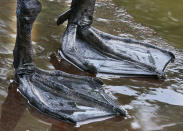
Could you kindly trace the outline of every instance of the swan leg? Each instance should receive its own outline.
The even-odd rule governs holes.
[[[31,40],[31,32],[33,24],[37,16],[41,10],[41,5],[39,1],[35,0],[18,0],[17,3],[17,8],[16,12],[17,16],[17,34],[16,41],[13,53],[14,57],[14,68],[17,69],[18,69],[18,67],[26,63],[33,63],[33,54]]]
[[[86,28],[90,26],[93,22],[93,16],[95,4],[96,0],[72,0],[71,6],[70,9],[61,14],[57,20],[57,25],[59,25],[63,23],[64,21],[68,20],[68,26],[74,24],[78,26],[78,28]]]

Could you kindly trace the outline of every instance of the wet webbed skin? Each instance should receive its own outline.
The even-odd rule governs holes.
[[[119,37],[108,34],[98,30],[91,26],[93,20],[93,16],[95,4],[95,0],[72,0],[71,8],[63,14],[59,16],[57,23],[58,25],[63,23],[66,20],[68,20],[67,28],[62,39],[62,48],[61,46],[62,55],[74,64],[85,71],[91,72],[95,74],[96,73],[102,73],[124,75],[147,76],[153,76],[163,78],[165,77],[164,70],[166,66],[169,62],[175,58],[171,52],[166,51],[147,43],[142,43],[136,40],[124,38]]]
[[[49,71],[43,70],[35,66],[33,61],[33,57],[31,39],[31,33],[34,21],[36,20],[36,18],[41,10],[41,4],[36,0],[18,0],[17,5],[17,36],[14,51],[14,56],[15,79],[19,84],[19,90],[23,96],[27,99],[32,106],[36,108],[40,111],[55,118],[60,119],[66,121],[70,123],[74,123],[81,122],[86,120],[99,118],[112,116],[119,115],[125,116],[126,114],[124,110],[112,99],[105,93],[102,87],[102,83],[99,79],[86,76],[82,76],[69,74],[58,70],[53,71]]]

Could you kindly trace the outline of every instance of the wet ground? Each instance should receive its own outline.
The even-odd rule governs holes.
[[[114,131],[137,131],[146,130],[183,131],[183,76],[183,49],[182,14],[181,16],[183,1],[179,0],[172,1],[170,0],[150,0],[115,0],[111,1],[107,0],[98,0],[96,7],[94,26],[99,29],[105,32],[120,36],[133,38],[154,44],[171,51],[175,54],[176,58],[175,62],[170,64],[166,69],[167,79],[163,81],[150,78],[124,78],[120,76],[109,76],[102,74],[97,75],[97,77],[101,78],[105,83],[104,87],[107,92],[111,92],[116,98],[119,103],[123,105],[128,112],[128,117],[124,119],[118,118],[114,118],[103,121],[90,123],[77,128],[76,127],[43,115],[28,105],[26,100],[17,92],[17,85],[12,83],[14,70],[12,65],[13,59],[12,51],[13,51],[16,35],[16,18],[15,14],[16,4],[16,0],[1,0],[0,3],[0,113],[0,131],[24,131],[28,130],[33,131],[102,131]],[[69,7],[70,3],[70,0],[41,0],[43,6],[42,11],[33,28],[33,37],[34,57],[36,65],[44,69],[48,69],[52,70],[56,69],[60,69],[66,72],[83,75],[89,75],[79,71],[59,57],[58,53],[57,53],[60,47],[60,39],[63,32],[66,27],[66,23],[58,28],[56,25],[56,20],[58,15]]]

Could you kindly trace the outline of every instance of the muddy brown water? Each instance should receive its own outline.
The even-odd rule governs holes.
[[[97,77],[101,78],[105,83],[104,87],[107,92],[111,92],[117,100],[128,112],[128,117],[124,119],[118,118],[114,118],[102,121],[87,124],[77,127],[51,118],[40,113],[28,105],[27,101],[17,92],[17,85],[12,83],[14,70],[12,65],[13,59],[12,51],[13,51],[16,35],[16,18],[15,14],[16,4],[16,0],[0,0],[0,131],[79,131],[137,131],[146,130],[183,131],[183,57],[182,20],[182,10],[183,0],[178,0],[173,1],[169,0],[155,0],[151,1],[145,0],[99,0],[96,4],[95,20],[93,26],[105,32],[120,36],[133,38],[154,44],[171,51],[176,55],[176,59],[174,63],[169,64],[166,69],[167,79],[163,81],[150,78],[126,78],[119,76],[112,76],[101,74],[97,75]],[[43,6],[42,11],[37,20],[33,28],[33,36],[34,58],[36,65],[44,69],[54,70],[55,69],[60,69],[73,74],[88,75],[87,73],[81,72],[76,69],[59,57],[58,53],[57,53],[60,47],[60,39],[63,32],[66,27],[66,23],[58,27],[56,25],[56,20],[58,15],[65,10],[69,8],[71,0],[41,0]]]

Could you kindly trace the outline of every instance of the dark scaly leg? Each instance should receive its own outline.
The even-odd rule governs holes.
[[[13,55],[14,53],[14,67],[17,71],[18,67],[19,67],[26,63],[33,63],[33,54],[31,40],[31,33],[33,24],[37,16],[41,10],[41,5],[39,1],[35,0],[18,0],[17,3],[17,12],[16,10],[17,18],[17,36],[14,50]]]
[[[93,20],[93,16],[95,5],[96,0],[72,0],[71,7],[71,14],[68,20],[68,25],[71,24],[76,24],[80,27],[78,28],[84,28],[88,27],[92,24]]]
[[[79,28],[83,28],[90,27],[91,23],[92,25],[93,20],[93,16],[95,4],[96,0],[72,0],[71,6],[70,9],[65,12],[59,16],[58,20],[57,21],[57,25],[59,25],[63,23],[64,21],[68,20],[68,26],[74,24],[79,26]]]

